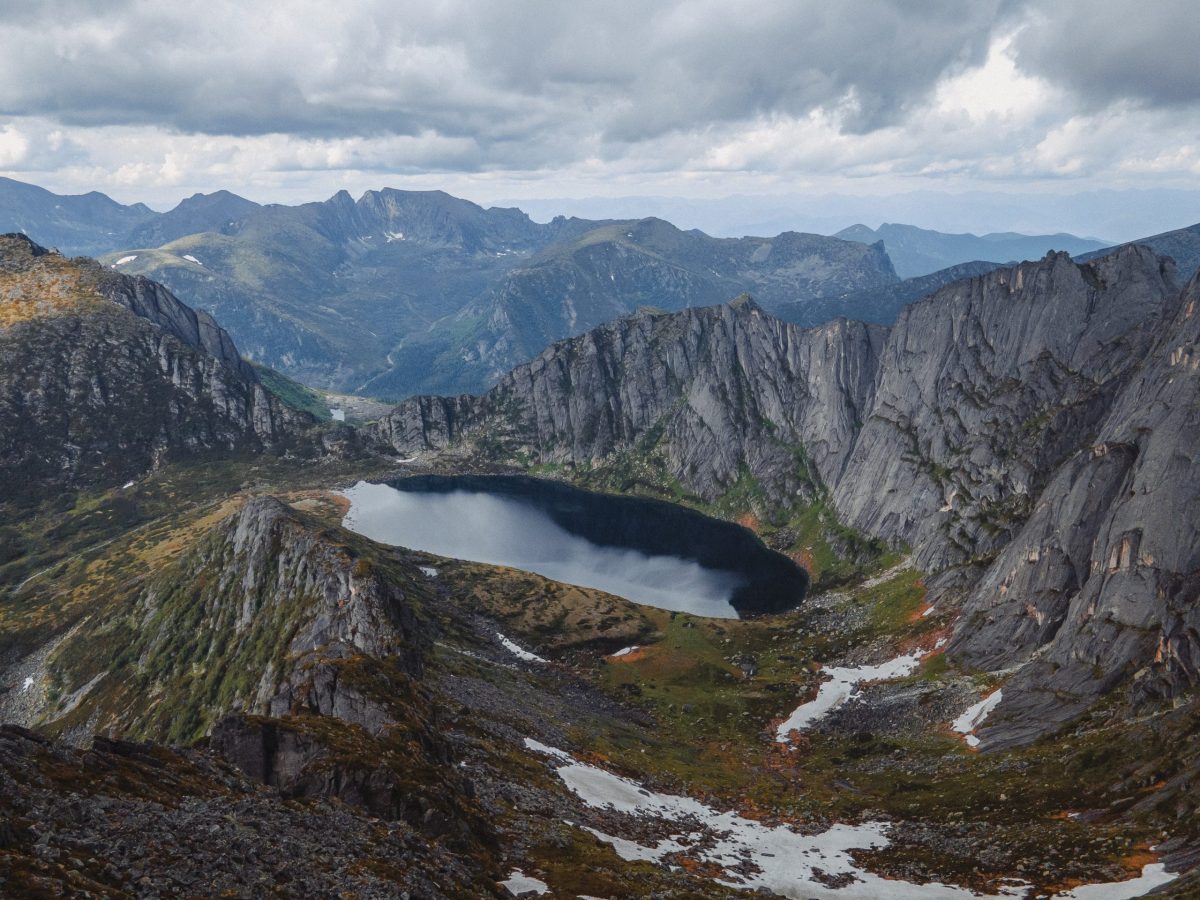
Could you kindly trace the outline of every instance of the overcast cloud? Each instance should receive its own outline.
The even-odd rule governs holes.
[[[1200,21],[1190,0],[1059,0],[1035,3],[1012,0],[821,2],[575,2],[351,2],[193,3],[67,0],[21,4],[0,1],[0,171],[59,190],[103,189],[122,199],[169,203],[192,191],[226,187],[260,200],[324,197],[340,187],[442,187],[477,198],[628,193],[703,195],[809,190],[890,191],[920,187],[942,188],[1200,186]]]

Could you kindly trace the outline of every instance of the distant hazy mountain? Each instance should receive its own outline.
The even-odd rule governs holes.
[[[905,278],[921,276],[963,263],[975,261],[998,263],[1039,259],[1051,250],[1064,251],[1074,256],[1103,248],[1103,242],[1080,238],[1070,234],[1030,235],[1011,233],[992,233],[979,236],[972,234],[948,234],[907,225],[885,223],[875,230],[860,224],[839,231],[835,236],[843,239],[871,243],[882,240],[898,274]]]
[[[614,222],[557,217],[542,225],[517,208],[485,208],[438,191],[369,191],[356,201],[343,191],[324,202],[263,206],[226,191],[193,195],[165,214],[118,204],[99,194],[67,199],[19,182],[0,182],[0,206],[29,210],[15,227],[69,252],[94,254],[122,273],[151,277],[221,321],[249,357],[309,384],[397,399],[420,392],[478,392],[552,343],[643,307],[673,310],[714,303],[748,291],[767,311],[796,324],[815,325],[840,316],[888,324],[904,306],[955,280],[985,273],[1004,260],[1043,256],[1049,245],[1080,254],[1101,245],[1069,236],[947,235],[906,226],[854,227],[834,237],[786,231],[774,237],[718,238],[655,218]]]
[[[194,197],[134,231],[130,242],[102,259],[124,273],[150,276],[216,316],[253,358],[312,384],[397,398],[424,391],[479,391],[510,367],[537,354],[549,344],[646,305],[671,310],[724,300],[749,290],[767,307],[803,316],[803,303],[885,290],[899,281],[881,245],[870,246],[825,236],[788,233],[772,238],[718,239],[655,219],[617,223],[559,218],[539,225],[518,209],[484,208],[441,192],[410,192],[387,189],[365,193],[357,202],[343,192],[322,203],[258,206],[229,193]],[[832,315],[855,313],[835,305]]]
[[[559,214],[587,218],[628,219],[656,216],[685,229],[698,228],[713,236],[769,235],[791,230],[829,235],[856,223],[904,222],[947,233],[1015,232],[1021,234],[1071,233],[1113,244],[1194,222],[1200,205],[1200,190],[1160,189],[1082,190],[1068,194],[1011,190],[958,192],[918,190],[882,195],[818,193],[780,193],[710,197],[651,196],[527,198],[496,200],[497,205],[516,205],[541,222]]]
[[[925,275],[904,279],[891,284],[852,291],[840,296],[822,298],[811,301],[778,304],[772,311],[774,315],[789,322],[808,327],[819,325],[838,317],[846,317],[864,322],[891,325],[905,307],[954,282],[988,274],[1001,266],[996,263],[974,261],[953,266]]]
[[[388,190],[368,192],[356,201],[343,191],[326,201],[295,206],[238,207],[232,194],[198,213],[222,210],[208,229],[157,245],[129,245],[102,258],[124,273],[149,275],[218,317],[251,357],[316,385],[352,390],[390,367],[389,356],[409,341],[447,327],[460,337],[463,330],[448,320],[500,281],[504,273],[556,240],[579,233],[596,224],[563,219],[539,226],[518,210],[483,208],[440,192],[405,192]],[[418,370],[413,376],[420,382],[429,375]]]
[[[498,284],[465,309],[454,322],[408,340],[389,357],[389,368],[364,384],[364,391],[384,396],[403,396],[420,384],[445,392],[478,391],[516,364],[534,357],[550,344],[647,306],[669,311],[715,303],[751,291],[764,307],[803,317],[808,304],[826,300],[832,310],[822,321],[840,314],[853,315],[836,298],[885,290],[899,281],[881,246],[869,246],[818,235],[785,233],[773,238],[716,239],[698,231],[682,231],[666,221],[651,218],[635,222],[599,223],[573,238],[557,241],[535,257],[508,270]]]
[[[142,204],[125,206],[98,192],[74,196],[58,195],[39,187],[7,178],[0,178],[0,233],[24,233],[43,246],[60,248],[64,253],[92,255],[110,250],[125,243],[131,230],[160,215]]]
[[[1200,223],[1191,226],[1132,241],[1125,245],[1138,244],[1148,246],[1158,254],[1172,257],[1176,262],[1181,279],[1186,280],[1200,270]],[[1087,261],[1108,254],[1113,247],[1078,255],[1079,261]]]
[[[239,222],[252,212],[261,208],[258,204],[225,190],[221,190],[210,194],[196,194],[180,202],[174,209],[159,215],[136,228],[121,243],[125,246],[158,246],[191,234],[212,231],[228,233],[237,228]]]

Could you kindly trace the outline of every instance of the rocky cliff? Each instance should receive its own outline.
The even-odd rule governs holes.
[[[271,840],[301,840],[308,829],[278,811],[289,808],[320,818],[335,800],[346,828],[370,821],[372,835],[399,835],[388,869],[375,877],[398,882],[443,870],[421,893],[428,896],[476,895],[487,888],[454,886],[458,880],[494,882],[495,834],[473,800],[473,790],[441,729],[444,713],[422,680],[438,626],[428,608],[435,598],[426,578],[415,565],[265,495],[228,503],[233,509],[200,532],[175,536],[151,574],[127,579],[124,593],[95,597],[90,610],[62,635],[45,634],[20,667],[35,674],[0,700],[0,715],[92,749],[84,759],[20,729],[0,733],[0,770],[15,780],[0,791],[0,807],[47,830],[59,785],[34,764],[39,754],[57,754],[59,777],[77,778],[111,752],[143,760],[162,778],[155,799],[176,803],[188,796],[190,821],[221,817],[199,797],[254,794],[253,782],[271,789],[256,798],[257,811],[282,829]],[[141,877],[112,845],[118,836],[102,838],[124,881]],[[156,814],[135,802],[126,806],[127,831]],[[178,757],[160,744],[192,744],[202,737],[201,748]],[[11,835],[0,851],[28,850],[25,838]],[[134,745],[93,736],[118,735],[161,743]],[[176,871],[202,870],[191,849]],[[137,769],[123,773],[122,788],[143,783]],[[169,831],[184,824],[166,815],[157,824]],[[206,825],[210,847],[228,842]],[[142,867],[157,872],[172,865],[160,858]],[[440,863],[416,862],[414,853],[444,859]],[[261,878],[257,856],[244,862]],[[109,784],[100,791],[110,798],[122,794]],[[13,872],[0,858],[0,880]],[[230,778],[229,763],[242,773]]]
[[[579,467],[602,465],[623,451],[657,451],[669,475],[711,501],[749,474],[778,505],[825,490],[843,523],[911,551],[926,572],[956,572],[957,583],[972,583],[949,652],[967,668],[998,670],[1026,663],[984,736],[984,745],[1024,739],[1053,728],[1134,675],[1138,698],[1169,698],[1195,682],[1196,517],[1194,328],[1200,281],[1181,292],[1172,263],[1139,246],[1081,265],[1062,253],[955,283],[907,309],[891,330],[842,321],[808,331],[774,320],[748,300],[673,315],[639,314],[554,346],[480,398],[420,398],[402,405],[378,425],[378,433],[402,452],[448,448]]]
[[[1061,465],[1040,495],[1027,522],[999,556],[969,598],[953,649],[960,658],[983,668],[1022,666],[1005,692],[1006,702],[982,736],[1000,746],[1044,731],[1047,724],[1069,720],[1118,685],[1131,682],[1134,705],[1178,700],[1200,683],[1200,429],[1200,279],[1194,278],[1090,439]]]
[[[892,541],[910,543],[922,568],[936,570],[994,550],[1007,541],[1058,464],[1091,441],[1103,417],[1155,341],[1157,332],[1179,301],[1173,267],[1143,248],[1131,248],[1085,266],[1076,265],[1063,253],[955,284],[906,310],[889,333],[877,374],[874,400],[842,477],[833,485],[835,505],[847,523]]]
[[[251,367],[240,358],[231,338],[209,315],[191,310],[163,287],[146,279],[126,277],[84,259],[71,260],[44,250],[20,235],[0,237],[0,388],[0,471],[14,492],[7,499],[44,492],[48,485],[73,487],[91,483],[114,484],[139,475],[169,459],[210,451],[255,450],[283,444],[312,422],[308,416],[285,406],[259,384]]]
[[[418,398],[402,404],[376,425],[376,432],[402,453],[441,448],[479,437],[541,463],[584,465],[635,445],[662,451],[669,473],[710,499],[716,496],[747,467],[780,497],[812,486],[818,478],[834,484],[848,458],[857,429],[871,404],[884,329],[845,320],[807,331],[768,316],[747,296],[728,304],[668,314],[645,312],[617,321],[552,347],[528,364],[516,368],[483,398]],[[815,471],[797,465],[796,452],[803,447]]]

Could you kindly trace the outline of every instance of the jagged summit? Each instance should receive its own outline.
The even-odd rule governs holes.
[[[0,235],[0,265],[10,268],[20,265],[20,260],[24,257],[36,257],[44,255],[52,251],[39,245],[24,233],[16,232]]]

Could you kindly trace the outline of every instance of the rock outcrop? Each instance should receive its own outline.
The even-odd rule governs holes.
[[[383,822],[354,802],[338,802],[337,795],[300,802],[232,766],[212,749],[170,749],[154,744],[97,738],[89,749],[72,748],[16,726],[0,724],[0,892],[7,896],[259,896],[282,894],[298,896],[429,897],[490,896],[501,871],[493,849],[483,841],[449,851],[446,836],[423,822],[411,826],[402,816]]]
[[[423,577],[415,568],[381,571],[349,547],[324,534],[317,524],[270,496],[248,498],[237,512],[210,528],[185,553],[146,582],[133,597],[69,635],[52,653],[46,666],[62,682],[61,693],[70,696],[85,686],[103,696],[105,684],[151,680],[163,702],[150,707],[96,706],[89,711],[91,729],[183,741],[200,737],[219,716],[234,711],[282,716],[302,712],[332,715],[377,734],[395,718],[353,676],[363,670],[342,664],[358,657],[384,658],[396,678],[418,678],[431,635],[417,624]],[[63,711],[47,708],[42,720],[63,720]],[[106,634],[107,652],[97,652],[96,633]]]
[[[0,435],[0,473],[13,491],[6,499],[43,495],[51,486],[73,488],[90,484],[112,485],[138,476],[168,460],[197,454],[280,447],[313,423],[310,417],[285,405],[263,388],[226,333],[209,315],[192,310],[159,285],[142,278],[128,278],[87,260],[70,260],[42,249],[21,235],[0,237]]]

